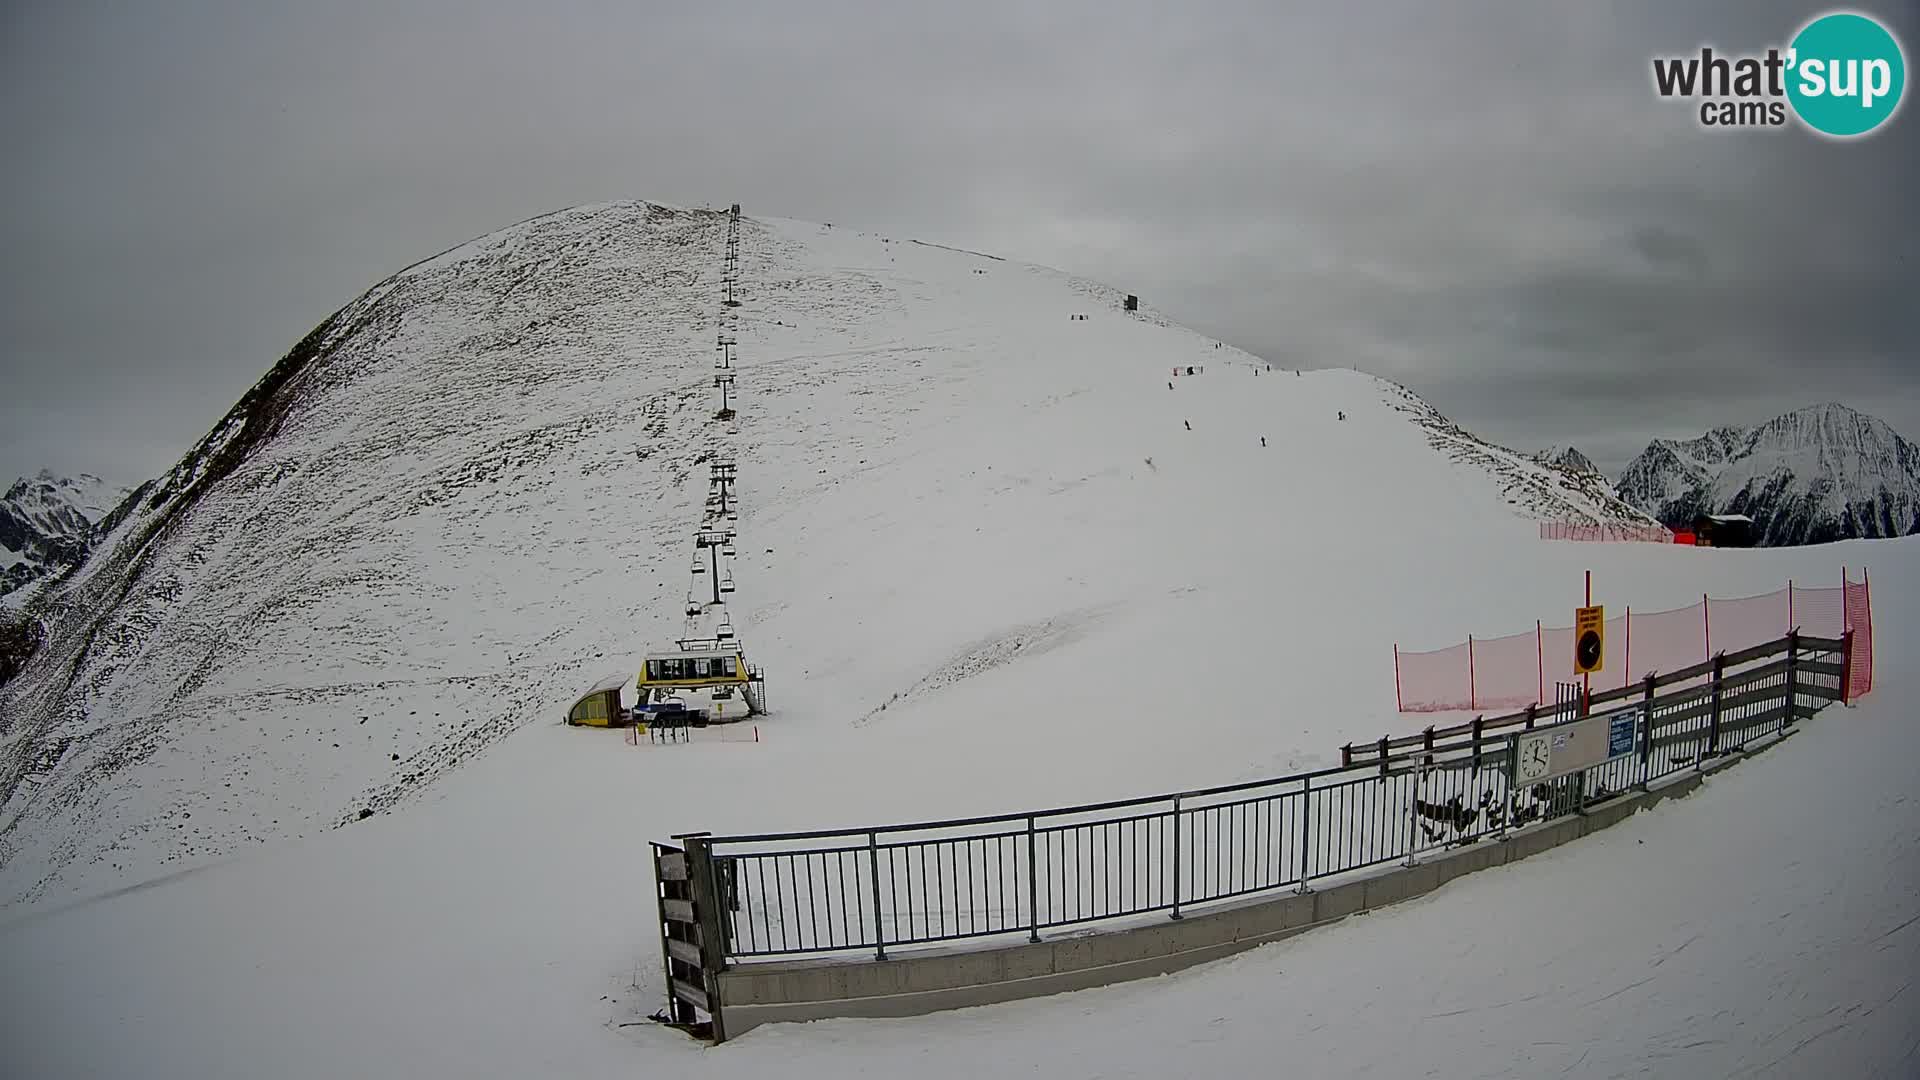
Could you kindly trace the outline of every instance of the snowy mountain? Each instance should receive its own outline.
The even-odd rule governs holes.
[[[1403,388],[1348,370],[1289,372],[1123,304],[1121,291],[988,256],[789,220],[743,220],[738,308],[719,304],[726,213],[629,203],[563,211],[519,224],[402,270],[327,319],[274,365],[200,444],[107,523],[92,555],[50,593],[44,635],[0,698],[0,897],[24,902],[123,885],[389,810],[517,729],[554,721],[586,686],[680,636],[708,459],[725,452],[740,463],[739,590],[726,604],[754,663],[765,666],[784,767],[776,780],[734,768],[723,779],[636,757],[629,793],[663,813],[697,804],[765,826],[766,790],[780,790],[779,824],[880,812],[979,811],[986,774],[996,801],[1104,793],[1150,763],[1142,784],[1219,781],[1219,746],[1270,745],[1268,686],[1248,678],[1211,685],[1201,736],[1138,761],[1089,751],[1108,718],[1190,695],[1195,670],[1324,672],[1387,656],[1393,632],[1375,604],[1328,603],[1326,566],[1402,563],[1405,531],[1470,538],[1459,559],[1500,573],[1499,538],[1532,539],[1531,516],[1577,520],[1636,516],[1605,491],[1464,433]],[[1029,760],[1012,761],[982,731],[983,698],[1006,671],[1042,672],[1048,723],[1019,728]],[[835,781],[845,757],[798,763],[856,732],[867,752],[896,733],[940,750],[943,771],[891,770],[857,790]],[[715,419],[714,367],[721,335],[737,340],[736,417]],[[1419,582],[1421,601],[1456,611],[1481,593],[1466,572]],[[1277,748],[1240,767],[1266,771],[1294,760]],[[1365,716],[1334,707],[1353,691],[1328,684],[1325,715]],[[1044,761],[1069,754],[1089,766],[1064,777]],[[1312,612],[1249,627],[1244,612]],[[1377,706],[1391,710],[1391,686],[1371,678]],[[1517,594],[1507,618],[1537,617]],[[1294,692],[1310,712],[1320,689]]]
[[[1573,446],[1564,446],[1538,452],[1533,455],[1534,459],[1544,464],[1557,466],[1578,473],[1600,473],[1598,467],[1585,455]]]
[[[1759,542],[1769,545],[1810,544],[1844,539],[1895,536],[1920,532],[1920,449],[1879,419],[1831,402],[1797,410],[1750,429],[1723,427],[1688,441],[1656,440],[1626,468],[1616,488],[1621,498],[1673,527],[1687,524],[1700,512],[1744,514],[1754,519]]]
[[[98,477],[83,474],[68,479],[43,469],[35,477],[18,479],[0,500],[0,594],[10,593],[42,577],[58,574],[83,558],[93,526],[104,518],[127,492],[113,488]]]

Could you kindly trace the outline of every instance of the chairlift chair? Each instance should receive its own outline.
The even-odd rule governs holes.
[[[691,572],[696,575],[706,573],[706,565],[704,561],[696,559],[691,566]]]
[[[734,580],[730,574],[721,580],[719,587],[719,592],[723,594],[732,593],[736,591]]]

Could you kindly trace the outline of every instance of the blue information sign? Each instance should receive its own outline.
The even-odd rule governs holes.
[[[1632,753],[1635,746],[1635,733],[1637,717],[1637,710],[1625,710],[1609,716],[1608,737],[1608,758],[1612,759]]]

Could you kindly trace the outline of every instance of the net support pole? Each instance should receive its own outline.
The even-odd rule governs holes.
[[[1536,620],[1536,648],[1537,670],[1537,682],[1536,701],[1544,700],[1544,678],[1543,635],[1541,620]]]
[[[1589,706],[1591,694],[1590,688],[1591,672],[1582,674],[1581,699],[1581,715],[1584,715]],[[1591,570],[1585,571],[1585,603],[1587,607],[1592,607]],[[1585,780],[1583,771],[1580,781],[1584,799],[1584,786]],[[1576,626],[1576,641],[1578,636],[1578,631]],[[1604,634],[1603,623],[1601,629]]]
[[[1624,654],[1622,666],[1622,688],[1628,686],[1631,681],[1631,609],[1629,605],[1625,608],[1624,623]]]
[[[1705,661],[1711,661],[1713,657],[1711,642],[1710,611],[1710,599],[1707,594],[1703,593],[1703,629],[1705,644]]]
[[[1867,568],[1863,567],[1863,599],[1865,607],[1866,627],[1866,648],[1868,652],[1866,682],[1862,690],[1863,694],[1871,692],[1874,672],[1871,653],[1873,644],[1873,624],[1871,598],[1870,575]]]
[[[1471,633],[1468,637],[1469,655],[1469,669],[1470,709],[1477,709],[1477,679],[1475,667],[1475,659],[1474,640]]]
[[[1400,660],[1396,641],[1393,646],[1394,671],[1396,695],[1396,712],[1405,712],[1401,683]]]

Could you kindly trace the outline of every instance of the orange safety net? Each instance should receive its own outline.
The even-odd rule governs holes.
[[[1852,631],[1852,647],[1847,659],[1849,700],[1871,691],[1873,669],[1870,587],[1865,577],[1857,584],[1843,575],[1842,588],[1806,588],[1794,584],[1765,595],[1727,599],[1703,598],[1689,606],[1645,614],[1628,609],[1606,623],[1606,664],[1591,680],[1595,689],[1623,686],[1654,673],[1674,671],[1780,638],[1797,627],[1805,635],[1837,639]],[[1422,653],[1395,649],[1397,701],[1401,712],[1510,709],[1550,701],[1554,684],[1579,680],[1574,671],[1574,629],[1538,626],[1532,631],[1495,638],[1470,638],[1466,643]]]

